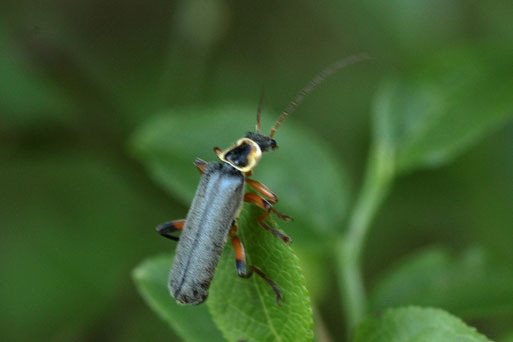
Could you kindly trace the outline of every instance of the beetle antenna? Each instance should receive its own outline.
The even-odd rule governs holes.
[[[262,109],[263,103],[264,93],[262,90],[261,95],[259,101],[259,103],[257,113],[256,132],[259,133],[260,133],[261,126],[260,123]]]
[[[305,97],[309,94],[320,84],[327,78],[343,68],[349,65],[365,60],[372,59],[369,55],[365,53],[360,54],[352,55],[339,60],[329,66],[317,74],[296,96],[289,104],[283,112],[271,130],[270,135],[271,139],[275,133],[280,126],[287,117],[290,114],[294,111],[299,104],[303,101]]]

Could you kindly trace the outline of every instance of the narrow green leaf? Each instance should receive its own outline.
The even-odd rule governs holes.
[[[451,160],[485,135],[500,126],[513,116],[513,98],[510,92],[513,87],[513,59],[510,54],[492,53],[478,53],[472,50],[459,49],[445,53],[430,60],[425,64],[401,78],[386,80],[377,94],[374,107],[375,125],[374,129],[375,143],[379,145],[385,145],[394,151],[394,160],[400,173],[420,167],[438,166]]]
[[[478,249],[470,249],[458,256],[451,255],[447,250],[439,248],[431,248],[411,256],[387,273],[372,292],[371,305],[373,311],[378,312],[390,307],[409,305],[434,306],[444,308],[462,317],[472,319],[489,317],[495,314],[513,313],[513,272],[507,267],[501,267],[488,261],[483,252]]]
[[[281,289],[283,296],[281,307],[276,304],[275,295],[271,288],[265,281],[255,274],[249,279],[239,278],[236,273],[233,248],[229,246],[225,249],[213,282],[207,304],[217,325],[229,341],[311,341],[313,337],[313,321],[310,300],[298,260],[291,248],[258,225],[256,221],[257,217],[262,214],[262,210],[250,205],[245,205],[239,221],[239,236],[244,245],[249,264],[253,264],[263,270]]]
[[[489,342],[490,340],[478,333],[475,329],[468,326],[458,318],[440,309],[413,307],[400,308],[388,310],[379,318],[369,318],[357,328],[353,341],[358,342],[436,342],[442,341],[459,342]]]
[[[348,186],[346,175],[336,159],[334,152],[312,133],[300,127],[291,118],[280,127],[275,137],[280,148],[276,151],[264,154],[252,177],[264,183],[281,198],[276,208],[294,217],[303,232],[314,231],[321,232],[332,231],[339,226],[347,208]],[[248,131],[255,130],[256,107],[227,105],[213,108],[190,107],[171,111],[162,116],[152,119],[136,133],[132,141],[132,149],[137,157],[144,162],[155,180],[162,185],[172,194],[178,197],[185,203],[190,203],[198,183],[198,176],[193,165],[193,160],[197,157],[207,160],[218,160],[212,150],[214,146],[225,148],[231,145]],[[270,127],[276,120],[277,116],[262,115],[263,132],[268,133]]]
[[[172,258],[168,256],[158,256],[147,260],[139,265],[133,272],[133,277],[139,291],[150,307],[164,320],[186,341],[195,342],[225,341],[213,322],[205,305],[193,306],[185,306],[177,304],[170,294],[167,287],[169,272],[172,262]]]

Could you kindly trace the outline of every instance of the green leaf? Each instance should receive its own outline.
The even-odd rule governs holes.
[[[387,79],[377,94],[374,107],[375,125],[374,129],[375,145],[385,146],[393,152],[396,169],[402,172],[421,167],[441,165],[450,161],[488,133],[496,129],[513,116],[513,98],[510,93],[513,86],[513,61],[511,54],[489,53],[479,53],[469,50],[460,49],[448,52],[431,59],[425,64],[401,78]]]
[[[263,270],[280,288],[283,295],[281,307],[276,304],[275,295],[271,288],[265,281],[255,274],[249,279],[239,278],[236,273],[234,252],[230,245],[225,249],[213,282],[207,304],[217,325],[229,341],[311,341],[313,337],[313,321],[310,300],[298,260],[291,248],[258,225],[255,219],[262,213],[261,209],[246,204],[239,220],[238,234],[245,248],[248,264],[253,264]]]
[[[451,255],[446,249],[438,248],[431,248],[410,257],[387,273],[372,292],[371,305],[373,311],[378,312],[390,307],[409,305],[434,306],[444,308],[462,317],[471,319],[484,318],[499,314],[513,313],[513,272],[507,267],[502,267],[490,263],[482,251],[478,249],[470,249],[458,256]]]
[[[277,151],[266,153],[251,177],[264,183],[280,197],[277,209],[293,217],[296,225],[304,232],[312,231],[323,232],[332,231],[339,226],[347,208],[348,190],[347,179],[332,150],[313,134],[295,124],[292,117],[280,128],[275,137],[280,147]],[[213,108],[190,107],[174,110],[151,120],[136,133],[132,141],[132,148],[136,156],[143,161],[156,181],[164,186],[170,193],[179,198],[185,203],[190,203],[195,191],[199,177],[193,165],[193,160],[197,157],[207,160],[217,160],[211,149],[215,146],[226,148],[244,135],[246,131],[254,129],[256,107],[226,105]],[[270,127],[278,116],[262,115],[262,125]],[[311,242],[311,235],[304,238]]]
[[[408,307],[388,310],[379,318],[369,318],[357,328],[353,341],[358,342],[436,342],[444,341],[461,342],[486,342],[491,340],[478,333],[475,329],[468,326],[458,318],[442,310],[438,309],[414,307]]]
[[[184,340],[193,342],[194,341],[204,342],[211,341],[225,341],[213,322],[205,305],[193,306],[185,306],[177,304],[173,297],[171,296],[167,287],[170,268],[172,264],[172,258],[168,256],[158,256],[147,260],[139,265],[133,272],[133,277],[139,291],[149,306],[179,334]]]

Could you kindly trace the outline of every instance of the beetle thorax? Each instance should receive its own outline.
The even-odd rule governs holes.
[[[248,138],[240,139],[232,146],[223,151],[219,156],[222,161],[227,163],[236,169],[242,172],[248,172],[252,170],[258,163],[261,157],[262,153],[260,146],[254,141]]]

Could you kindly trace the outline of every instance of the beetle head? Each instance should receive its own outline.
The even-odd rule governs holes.
[[[258,144],[262,152],[266,152],[272,150],[274,150],[278,148],[276,141],[272,138],[268,136],[266,136],[257,132],[247,132],[245,136],[247,138],[253,141]]]

